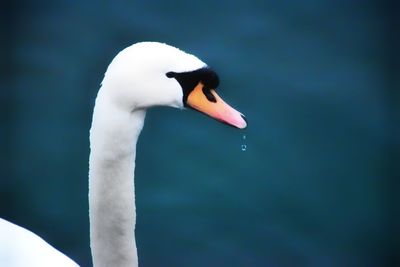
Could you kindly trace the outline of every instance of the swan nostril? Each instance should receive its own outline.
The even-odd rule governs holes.
[[[207,88],[204,85],[202,89],[202,90],[207,99],[211,102],[216,103],[217,101],[214,95],[212,94],[211,89]]]

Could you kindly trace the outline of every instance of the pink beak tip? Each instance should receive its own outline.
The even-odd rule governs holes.
[[[244,115],[241,113],[240,112],[241,117],[241,121],[240,119],[237,125],[236,125],[239,129],[243,129],[247,127],[247,122]]]

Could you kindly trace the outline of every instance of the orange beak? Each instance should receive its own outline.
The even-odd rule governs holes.
[[[199,111],[213,118],[232,126],[242,129],[246,128],[247,124],[244,118],[244,115],[230,106],[220,98],[214,90],[210,90],[209,93],[213,95],[216,101],[216,102],[209,101],[205,95],[203,91],[203,83],[199,83],[194,89],[188,96],[187,101],[187,105],[194,109]]]

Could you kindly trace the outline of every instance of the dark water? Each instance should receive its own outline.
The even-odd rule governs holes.
[[[395,59],[398,47],[394,34],[395,11],[387,2],[374,1],[246,1],[216,2],[211,1],[183,2],[150,1],[139,3],[124,1],[17,1],[7,4],[2,12],[1,72],[0,159],[0,216],[29,228],[82,265],[91,266],[88,234],[87,195],[88,134],[95,95],[106,67],[119,50],[137,41],[150,40],[166,42],[196,55],[217,70],[221,78],[219,93],[247,116],[249,127],[244,131],[234,130],[194,112],[160,108],[150,110],[138,146],[136,181],[138,219],[137,237],[140,266],[394,266],[399,245],[395,235],[399,220],[396,211],[398,200],[396,185],[399,141],[398,120],[399,94],[394,79],[398,72]]]

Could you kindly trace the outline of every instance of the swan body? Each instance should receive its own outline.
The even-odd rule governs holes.
[[[6,267],[10,266],[15,267],[44,267],[56,266],[75,267],[79,266],[76,263],[47,243],[41,238],[30,231],[26,229],[0,218],[0,265]]]
[[[113,59],[106,72],[97,96],[93,114],[90,136],[89,177],[89,201],[90,241],[93,263],[95,267],[112,266],[138,266],[138,260],[135,236],[136,210],[135,201],[134,174],[136,151],[136,144],[144,123],[147,108],[155,106],[169,106],[177,108],[189,107],[237,128],[243,128],[247,126],[242,114],[225,103],[217,94],[215,90],[219,83],[218,75],[198,58],[169,45],[153,42],[141,42],[133,45],[123,50]],[[11,234],[21,238],[17,243],[24,249],[19,253],[10,256],[28,255],[34,257],[27,246],[37,243],[37,250],[41,249],[40,255],[56,262],[47,266],[77,266],[73,262],[32,233],[14,225],[9,229]],[[0,259],[4,256],[3,247],[7,248],[7,244],[1,244]],[[2,221],[0,227],[11,224]],[[17,234],[21,231],[21,237]]]

